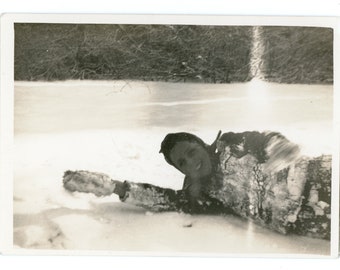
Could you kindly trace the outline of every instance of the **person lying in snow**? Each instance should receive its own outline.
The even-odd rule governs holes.
[[[115,180],[104,174],[85,171],[66,171],[63,178],[64,187],[69,191],[90,192],[98,196],[108,196],[114,193],[118,195],[121,201],[143,207],[152,211],[181,211],[194,214],[205,213],[233,214],[252,220],[261,225],[284,234],[291,233],[325,239],[330,239],[331,201],[331,156],[322,156],[315,158],[304,157],[299,154],[299,147],[286,139],[282,134],[274,132],[265,132],[261,133],[254,131],[239,133],[228,132],[221,136],[221,131],[212,145],[207,144],[197,136],[186,132],[167,134],[162,143],[160,151],[164,156],[165,160],[185,175],[183,188],[177,191],[144,183],[123,182]]]

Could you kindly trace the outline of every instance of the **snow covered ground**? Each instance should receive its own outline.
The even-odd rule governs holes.
[[[91,194],[69,193],[62,188],[62,176],[64,171],[82,169],[106,173],[115,179],[145,182],[176,189],[181,189],[183,176],[165,163],[158,151],[162,139],[168,132],[185,131],[194,132],[208,142],[213,142],[218,131],[271,130],[280,131],[290,139],[300,144],[304,153],[310,155],[331,154],[332,110],[332,86],[283,85],[254,82],[246,84],[219,85],[130,82],[73,82],[39,83],[17,82],[15,86],[15,126],[13,202],[14,224],[14,244],[17,249],[88,250],[183,255],[270,254],[310,254],[327,255],[330,251],[330,242],[302,237],[280,235],[238,218],[230,216],[191,216],[179,213],[151,213],[137,207],[121,203],[116,196],[98,198]]]

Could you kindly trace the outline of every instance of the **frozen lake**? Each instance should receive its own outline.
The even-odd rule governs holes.
[[[25,133],[70,132],[86,130],[131,130],[142,129],[201,131],[212,132],[213,136],[207,139],[213,140],[214,136],[218,131],[271,130],[281,131],[285,135],[296,142],[306,146],[306,151],[330,151],[330,143],[332,129],[333,99],[333,87],[326,85],[293,85],[266,83],[259,81],[240,84],[205,84],[142,82],[106,82],[73,81],[54,83],[33,83],[17,82],[15,89],[15,134]]]
[[[169,132],[184,131],[193,132],[209,143],[214,140],[218,131],[272,130],[281,132],[289,139],[301,145],[302,152],[307,155],[331,154],[332,141],[333,87],[322,85],[284,85],[256,81],[240,84],[206,84],[106,81],[69,81],[53,83],[33,82],[15,82],[15,115],[14,228],[14,244],[19,248],[98,250],[108,250],[122,252],[144,252],[198,254],[308,254],[328,255],[330,250],[330,243],[326,241],[293,236],[283,236],[234,217],[191,216],[174,213],[151,214],[141,209],[123,204],[115,196],[99,198],[86,194],[70,194],[64,191],[61,184],[64,170],[84,169],[106,173],[115,178],[149,183],[177,189],[181,188],[183,176],[165,163],[158,151],[163,137]],[[193,223],[190,229],[183,225]]]

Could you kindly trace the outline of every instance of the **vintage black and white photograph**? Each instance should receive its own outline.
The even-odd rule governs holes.
[[[106,251],[121,254],[137,254],[195,256],[265,255],[274,256],[331,256],[332,232],[339,229],[332,224],[334,165],[336,131],[334,127],[334,29],[330,26],[303,24],[260,24],[255,19],[253,24],[229,23],[206,19],[201,22],[171,18],[166,23],[141,16],[140,20],[118,22],[20,21],[13,24],[13,215],[13,249],[19,251]]]

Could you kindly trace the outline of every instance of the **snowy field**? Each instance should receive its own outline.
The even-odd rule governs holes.
[[[218,131],[272,130],[281,132],[291,140],[301,145],[303,154],[314,156],[331,153],[332,135],[332,86],[306,85],[284,85],[259,82],[223,85],[140,82],[108,82],[68,81],[55,83],[27,82],[15,82],[15,119],[14,209],[14,246],[19,249],[86,250],[147,253],[159,255],[195,255],[258,254],[309,254],[328,255],[330,251],[330,241],[293,236],[284,236],[267,230],[244,220],[230,216],[191,216],[179,213],[151,213],[136,207],[121,203],[115,195],[104,198],[98,198],[91,194],[69,193],[62,188],[62,176],[64,171],[82,169],[106,173],[115,179],[150,183],[169,188],[181,189],[183,176],[167,164],[158,152],[162,139],[168,132],[185,131],[193,132],[209,143],[214,140]]]

